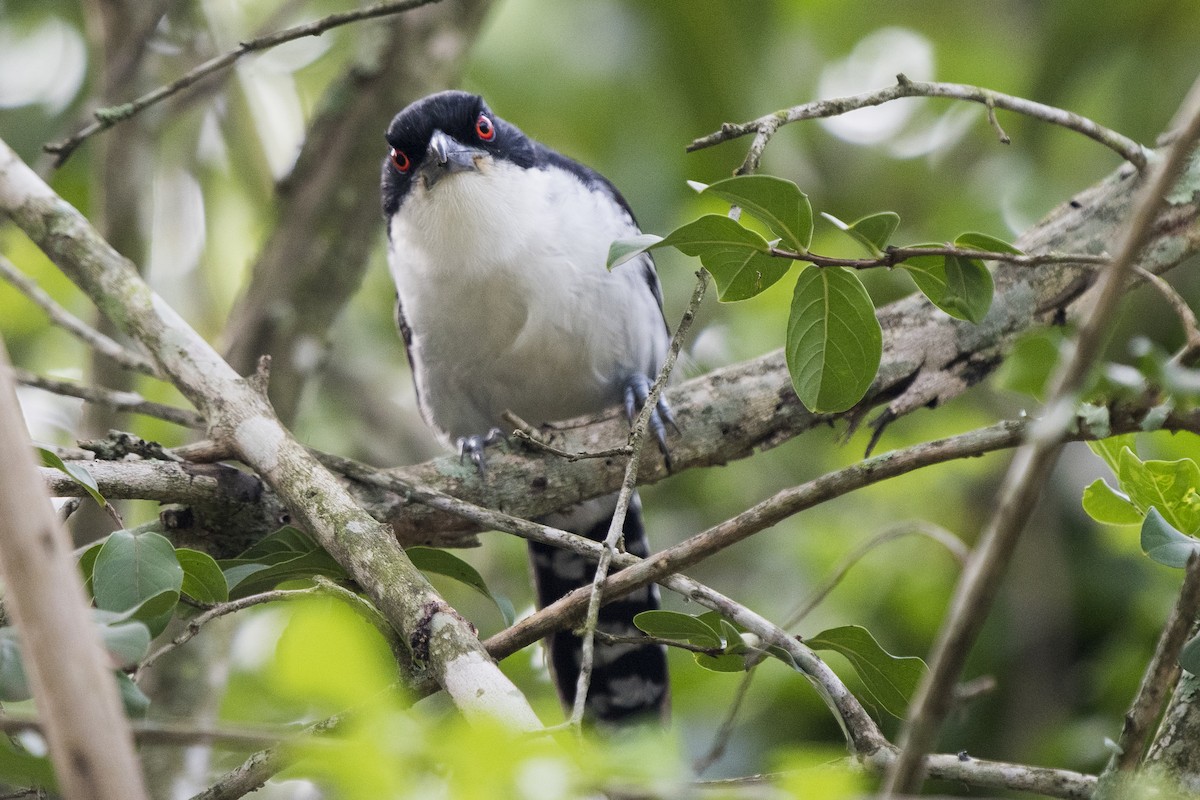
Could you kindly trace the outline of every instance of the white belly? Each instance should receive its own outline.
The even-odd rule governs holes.
[[[626,381],[637,372],[653,376],[665,354],[667,335],[656,300],[636,260],[609,273],[604,262],[611,240],[638,232],[628,216],[615,210],[573,176],[559,170],[523,170],[500,161],[484,173],[465,173],[444,178],[428,196],[408,199],[391,221],[390,265],[405,319],[412,332],[411,354],[418,393],[427,419],[447,438],[479,434],[502,424],[501,415],[506,409],[535,424],[597,411],[620,401]],[[567,216],[567,208],[585,216],[583,220]]]

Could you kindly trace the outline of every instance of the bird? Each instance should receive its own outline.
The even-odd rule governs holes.
[[[389,270],[397,291],[396,321],[409,357],[420,411],[427,424],[485,477],[486,449],[500,437],[505,410],[537,426],[622,405],[630,419],[644,407],[670,343],[660,282],[648,252],[610,270],[605,265],[611,242],[641,233],[630,206],[611,182],[592,169],[549,148],[493,112],[479,95],[450,89],[416,100],[395,115],[385,133],[388,151],[382,162],[381,197],[387,232]],[[661,607],[657,587],[651,584],[603,606],[598,628],[625,641],[596,643],[591,680],[584,707],[585,719],[599,727],[665,720],[670,710],[666,650],[656,643],[627,640],[641,635],[631,620],[637,613]],[[595,564],[570,551],[531,541],[528,547],[539,608],[592,581]],[[617,502],[616,494],[587,500],[537,521],[599,541],[607,535]],[[574,705],[581,660],[581,638],[569,630],[547,637],[548,666],[563,706]],[[623,527],[625,550],[643,558],[649,554],[639,498],[634,494]],[[667,461],[666,426],[675,424],[667,401],[659,398],[650,414],[650,427]]]

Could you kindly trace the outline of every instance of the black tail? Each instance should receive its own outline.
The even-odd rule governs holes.
[[[664,647],[653,644],[602,644],[597,640],[594,655],[593,670],[585,707],[588,720],[603,723],[634,721],[666,717],[669,705],[668,676]],[[579,555],[533,541],[529,544],[539,608],[546,606],[574,589],[591,584],[596,564]],[[564,706],[571,708],[574,702],[581,661],[582,640],[570,630],[553,633],[547,640],[551,673]],[[606,537],[616,502],[616,495],[582,503],[571,510],[544,518],[541,522],[601,542]],[[649,585],[601,607],[598,628],[607,633],[622,637],[642,635],[631,621],[638,612],[660,608],[657,586]],[[623,526],[626,551],[644,558],[649,553],[641,513],[640,501],[635,493]]]

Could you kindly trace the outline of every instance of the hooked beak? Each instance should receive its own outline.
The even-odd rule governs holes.
[[[440,130],[434,130],[427,149],[426,165],[423,171],[425,186],[429,188],[446,176],[456,173],[480,170],[477,159],[483,152],[463,145]]]

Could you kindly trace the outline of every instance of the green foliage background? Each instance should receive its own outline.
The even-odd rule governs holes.
[[[646,230],[663,233],[702,213],[725,210],[715,198],[697,196],[684,181],[716,182],[741,162],[747,140],[688,155],[684,145],[727,121],[740,121],[812,99],[885,86],[901,68],[911,77],[977,84],[1077,111],[1150,145],[1200,68],[1200,6],[1191,0],[1110,3],[930,0],[795,2],[509,0],[495,4],[462,82],[535,137],[601,170],[622,189]],[[1087,770],[1100,768],[1178,582],[1178,573],[1144,559],[1134,530],[1099,526],[1081,513],[1080,491],[1105,471],[1085,447],[1070,447],[1027,532],[1003,595],[966,675],[994,675],[998,687],[955,718],[943,737],[943,749]],[[887,208],[902,217],[896,241],[933,241],[970,229],[1007,239],[1117,166],[1115,155],[1077,134],[1001,113],[1011,146],[999,145],[981,110],[926,99],[893,103],[888,112],[909,114],[886,139],[859,145],[817,121],[788,126],[768,148],[762,170],[796,181],[818,207],[849,221]],[[167,248],[191,235],[203,240],[193,265],[159,252],[150,278],[191,323],[216,342],[258,247],[273,223],[272,164],[296,144],[256,126],[245,82],[226,79],[208,98],[153,113],[172,115],[148,160],[144,217]],[[1008,458],[1001,454],[912,474],[805,513],[693,570],[691,574],[775,620],[785,620],[848,552],[883,529],[919,519],[973,540],[991,510],[996,481]],[[361,290],[331,332],[329,368],[305,394],[296,430],[311,445],[382,464],[410,463],[441,452],[418,419],[402,350],[391,323],[392,291],[382,259],[383,224],[374,258]],[[927,538],[895,540],[867,557],[796,631],[864,624],[892,654],[925,656],[957,574],[954,559]],[[785,487],[861,458],[867,436],[840,429],[816,431],[745,462],[680,475],[642,492],[653,543],[663,548]],[[838,742],[838,728],[804,681],[775,662],[760,668],[728,754],[711,775],[765,769],[760,753],[813,741]],[[690,375],[781,347],[791,293],[788,280],[737,306],[706,302],[683,372]],[[0,284],[0,331],[16,363],[34,371],[80,377],[85,351],[4,284]],[[374,22],[290,46],[260,58],[294,93],[296,108],[308,116]],[[989,382],[946,407],[918,413],[887,428],[878,449],[895,448],[1014,415],[1034,401]],[[673,656],[677,728],[689,753],[705,749],[734,693],[738,676],[700,671],[686,653]],[[91,86],[87,81],[61,108],[35,102],[0,108],[0,135],[34,164],[41,144],[75,130]],[[268,18],[277,3],[235,4],[196,3],[191,28],[171,31],[171,39],[234,42]],[[520,610],[531,605],[522,543],[491,534],[485,547],[465,555]],[[16,42],[54,21],[82,37],[81,10],[66,0],[0,2],[0,38]],[[0,228],[0,249],[69,307],[86,316],[89,306],[22,237]],[[1157,297],[1142,293],[1129,301],[1113,341],[1133,324],[1169,349],[1179,343],[1178,327]],[[29,393],[26,408],[38,438],[66,443],[76,426],[78,406]],[[89,164],[92,142],[52,177],[55,188],[87,214],[95,214]],[[658,251],[669,320],[676,320],[690,293],[695,263],[672,251]],[[486,635],[503,625],[494,605],[456,583],[437,583]],[[552,691],[526,653],[504,665],[553,717]],[[905,276],[875,271],[865,278],[878,303],[912,291]],[[812,247],[817,253],[854,254],[832,226],[820,221]],[[182,441],[178,429],[139,417],[125,427],[168,444]],[[1184,436],[1143,446],[1161,457],[1196,456],[1196,441]],[[184,47],[158,57],[164,81],[200,60]],[[182,195],[192,196],[203,213],[151,220],[154,206],[186,210]],[[341,9],[344,3],[302,3],[297,21]],[[1198,288],[1186,265],[1171,277],[1191,299]],[[368,174],[346,190],[375,193],[377,176]],[[168,402],[170,393],[149,382],[138,389]],[[854,685],[846,662],[830,661]],[[837,84],[841,73],[861,82]]]

